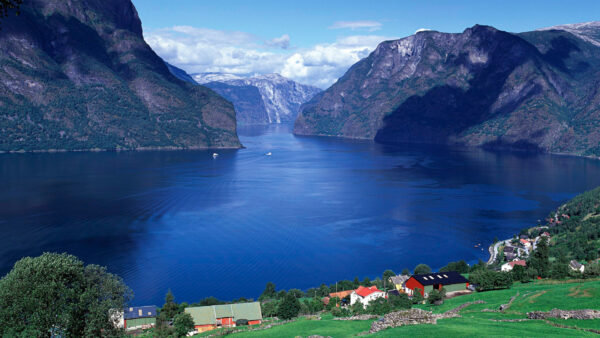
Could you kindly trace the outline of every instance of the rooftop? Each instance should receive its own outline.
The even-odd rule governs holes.
[[[468,280],[456,271],[451,271],[447,272],[442,272],[425,274],[415,275],[411,277],[415,279],[424,286],[429,285],[440,284],[444,285],[457,284],[468,283]]]
[[[123,318],[126,320],[134,319],[139,318],[151,318],[156,317],[157,310],[157,306],[142,306],[138,307],[129,307],[124,309],[124,314]]]

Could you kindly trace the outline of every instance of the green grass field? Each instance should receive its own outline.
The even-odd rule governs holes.
[[[600,280],[582,282],[549,282],[543,281],[527,284],[515,284],[512,289],[478,293],[457,297],[447,300],[440,306],[421,305],[422,309],[437,312],[444,312],[467,302],[482,300],[487,303],[471,305],[460,312],[462,317],[439,320],[437,325],[416,325],[388,329],[369,336],[378,337],[423,336],[457,337],[476,336],[532,337],[553,336],[599,336],[580,329],[593,329],[600,330],[600,320],[568,320],[554,319],[546,321],[538,320],[515,322],[501,322],[497,320],[525,319],[528,311],[548,311],[555,308],[566,310],[585,309],[600,309]],[[317,335],[336,337],[351,337],[370,329],[372,321],[334,321],[330,315],[326,315],[320,320],[312,320],[300,319],[295,322],[260,331],[247,332],[235,334],[236,337],[291,337]],[[519,295],[505,313],[493,312],[482,312],[483,309],[498,309],[500,305],[508,302],[518,291]],[[562,328],[551,325],[551,323],[573,327],[571,328]]]

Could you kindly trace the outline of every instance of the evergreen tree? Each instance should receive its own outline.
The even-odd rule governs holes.
[[[172,320],[179,311],[179,306],[174,301],[174,296],[171,290],[169,289],[165,297],[165,302],[161,310],[160,314],[165,316],[163,317],[168,320]]]
[[[265,289],[261,295],[260,294],[259,300],[261,300],[272,299],[276,297],[276,288],[274,283],[272,282],[268,282],[266,285]]]
[[[528,263],[528,266],[536,270],[541,278],[548,278],[550,270],[549,251],[548,246],[546,240],[539,240],[537,246],[537,247],[532,254]]]
[[[280,319],[286,320],[297,317],[299,312],[301,308],[301,305],[298,299],[292,294],[288,292],[285,296],[279,305],[277,310],[277,314]]]

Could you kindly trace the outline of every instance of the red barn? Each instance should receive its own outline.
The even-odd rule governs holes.
[[[421,296],[425,296],[434,289],[439,290],[443,288],[448,292],[466,290],[469,285],[469,281],[457,272],[453,271],[448,272],[442,272],[425,274],[415,275],[411,276],[405,283],[405,287],[410,290],[409,294],[413,294],[416,288],[420,289]]]

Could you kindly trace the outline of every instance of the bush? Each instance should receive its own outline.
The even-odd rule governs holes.
[[[280,303],[277,310],[277,314],[280,319],[288,320],[297,317],[301,309],[301,305],[298,299],[292,293],[288,293],[283,299]]]
[[[194,329],[194,323],[193,319],[189,313],[179,313],[174,318],[173,325],[176,333],[178,337],[185,337],[188,333]]]
[[[428,303],[433,304],[434,304],[437,302],[443,302],[444,296],[445,298],[446,291],[443,287],[442,290],[437,290],[435,289],[430,292],[428,296]]]
[[[331,314],[335,317],[348,317],[352,314],[349,309],[343,308],[338,308],[336,307],[331,309]]]
[[[379,315],[384,315],[390,312],[391,312],[392,308],[388,302],[387,299],[383,298],[378,298],[373,300],[367,305],[366,312],[370,314]]]
[[[358,315],[366,313],[362,303],[357,301],[357,302],[352,305],[351,304],[350,311],[351,311],[353,315]]]
[[[424,299],[423,295],[421,295],[421,289],[419,288],[415,288],[413,294],[412,299],[412,303],[414,304],[418,304],[422,303]]]
[[[393,295],[393,294],[389,296],[388,301],[394,310],[395,309],[409,309],[413,306],[407,294],[403,293],[399,294],[401,295]]]
[[[485,291],[490,290],[510,288],[513,282],[512,274],[504,272],[499,272],[488,270],[480,269],[470,274],[470,279],[472,283],[477,285],[477,291]]]
[[[274,301],[264,302],[266,303],[261,303],[261,311],[263,316],[266,317],[273,317],[277,316],[277,311],[279,303],[278,301]]]

